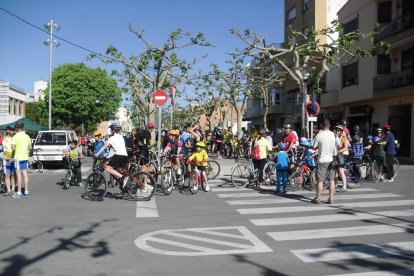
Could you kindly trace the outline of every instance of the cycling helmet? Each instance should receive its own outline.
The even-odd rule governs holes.
[[[308,141],[309,140],[305,137],[301,137],[300,140],[300,142]]]
[[[200,141],[201,142],[197,142],[196,145],[198,147],[206,148],[204,147],[206,146],[205,143]]]
[[[373,138],[373,136],[372,135],[368,135],[367,138],[368,140],[372,140]]]
[[[376,132],[383,132],[383,129],[382,128],[378,128],[377,127]]]
[[[336,125],[334,129],[337,130],[338,129],[342,131],[343,131],[343,126],[341,125]]]
[[[112,130],[116,131],[120,131],[121,130],[121,126],[119,124],[115,123],[112,124],[108,127]]]
[[[354,131],[359,131],[360,129],[358,125],[354,125],[353,128]]]
[[[311,144],[307,139],[306,141],[302,141],[300,144],[301,146],[310,147],[311,145]]]
[[[6,130],[9,130],[14,131],[15,129],[14,125],[8,125],[6,128]]]
[[[178,137],[179,135],[179,131],[174,129],[172,130],[170,130],[169,133],[170,135],[174,135]]]
[[[219,127],[216,129],[221,130],[223,129],[222,126],[217,126]]]
[[[148,128],[154,128],[155,126],[154,122],[148,122],[147,125]]]
[[[97,130],[95,132],[94,130],[93,136],[101,136],[102,135],[101,131]]]
[[[345,120],[341,120],[340,123],[341,125],[346,126],[347,125],[347,121],[344,119]]]
[[[358,143],[360,141],[360,137],[358,135],[354,135],[352,139],[354,143]]]
[[[383,128],[387,130],[387,129],[391,129],[391,126],[388,124],[384,124]]]
[[[279,142],[281,143],[277,143],[279,144],[277,145],[280,151],[281,150],[285,150],[286,148],[286,144],[282,142]]]

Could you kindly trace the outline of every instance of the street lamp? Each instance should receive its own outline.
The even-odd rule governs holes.
[[[53,46],[59,47],[60,43],[59,42],[53,39],[53,29],[59,30],[60,28],[61,27],[54,23],[52,19],[50,22],[44,25],[44,28],[49,32],[50,36],[44,43],[45,46],[49,46],[49,106],[48,108],[49,112],[49,116],[48,120],[49,130],[51,130],[51,116],[52,94],[51,96],[52,88],[52,53]]]

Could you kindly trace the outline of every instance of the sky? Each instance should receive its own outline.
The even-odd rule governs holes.
[[[225,68],[226,53],[232,52],[236,48],[242,48],[244,44],[227,30],[234,28],[240,30],[250,29],[266,39],[267,43],[283,41],[284,0],[278,0],[122,0],[69,0],[63,1],[35,0],[0,0],[0,7],[28,22],[26,23],[0,9],[0,80],[7,81],[29,93],[33,92],[33,83],[37,80],[49,80],[49,48],[42,43],[48,39],[48,34],[28,24],[29,23],[43,29],[44,25],[52,20],[62,28],[53,33],[64,39],[92,51],[103,54],[108,46],[112,45],[127,56],[143,52],[145,46],[128,30],[131,22],[137,29],[144,30],[144,37],[153,45],[163,45],[171,31],[180,28],[193,34],[202,32],[215,47],[190,47],[178,53],[180,58],[190,59],[208,54],[206,58],[197,67],[207,72],[209,64],[216,63],[221,68]],[[97,60],[89,61],[85,58],[91,53],[57,39],[61,44],[53,49],[53,68],[62,64],[82,62],[89,66],[105,68],[110,72],[116,66],[103,64]]]

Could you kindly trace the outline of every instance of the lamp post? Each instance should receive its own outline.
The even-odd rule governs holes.
[[[50,131],[51,129],[51,121],[52,106],[51,108],[52,102],[52,55],[53,51],[52,51],[54,44],[56,47],[60,45],[61,44],[57,41],[53,39],[53,29],[59,30],[60,28],[57,24],[53,23],[52,19],[50,22],[44,25],[45,29],[49,32],[50,36],[44,43],[47,46],[49,46],[49,98],[48,115],[49,115],[48,122],[48,126]]]

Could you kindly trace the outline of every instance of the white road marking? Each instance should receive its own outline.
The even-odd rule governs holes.
[[[414,244],[413,240],[408,242],[399,242],[383,244],[351,245],[353,246],[343,246],[335,248],[320,248],[300,250],[291,250],[290,252],[306,263],[313,262],[317,262],[324,261],[324,262],[341,260],[356,259],[362,259],[376,257],[380,257],[392,255],[400,255],[404,256],[414,254]]]
[[[159,217],[158,211],[155,199],[155,197],[152,197],[150,201],[138,201],[137,203],[136,212],[136,216],[137,218],[150,217]]]
[[[384,271],[374,271],[368,272],[354,273],[344,274],[340,274],[330,275],[333,276],[410,276],[414,275],[414,268],[409,268],[407,269],[403,269]]]
[[[317,239],[337,237],[348,237],[352,236],[373,235],[384,234],[397,233],[401,233],[410,231],[414,231],[414,225],[411,223],[402,223],[400,224],[382,225],[349,227],[337,228],[316,229],[308,230],[291,231],[279,232],[267,232],[271,237],[277,241],[302,240],[313,239]]]
[[[218,197],[223,198],[236,198],[253,197],[264,197],[273,196],[274,198],[274,195],[267,193],[260,193],[255,192],[251,193],[240,193],[222,194],[217,194]]]
[[[265,199],[253,200],[233,200],[225,201],[230,205],[254,205],[265,204],[286,203],[299,202],[300,200],[293,198],[282,198],[278,197],[280,198]],[[381,198],[385,198],[400,197],[402,196],[390,193],[378,193],[376,194],[345,194],[337,195],[335,196],[335,200],[347,199],[362,199]]]
[[[356,208],[363,207],[367,208],[374,207],[390,207],[395,206],[414,205],[414,200],[398,200],[396,201],[383,201],[361,202],[357,203],[351,202],[347,203],[326,205],[325,206],[317,205],[294,206],[292,207],[277,207],[261,208],[257,208],[235,209],[241,214],[265,214],[278,213],[301,212],[305,212],[325,210],[330,210],[334,208]]]
[[[256,226],[285,225],[305,224],[322,223],[340,221],[347,221],[369,219],[376,219],[393,217],[405,217],[414,216],[414,210],[391,211],[387,211],[367,213],[361,212],[355,212],[347,214],[337,214],[331,215],[311,216],[297,217],[283,218],[254,219],[249,220]]]
[[[196,256],[219,255],[236,254],[257,253],[274,252],[269,247],[260,240],[244,226],[235,226],[231,227],[197,228],[156,231],[142,235],[135,240],[135,245],[141,249],[152,253],[175,256]],[[166,245],[170,245],[173,249],[179,247],[179,251],[175,251],[155,248],[160,244],[162,248],[166,248]],[[207,237],[208,236],[214,236],[230,238],[236,240],[232,242],[220,239]],[[230,247],[230,249],[223,249],[223,247]],[[231,229],[235,234],[229,233]],[[203,244],[203,246],[197,244],[197,242]]]

